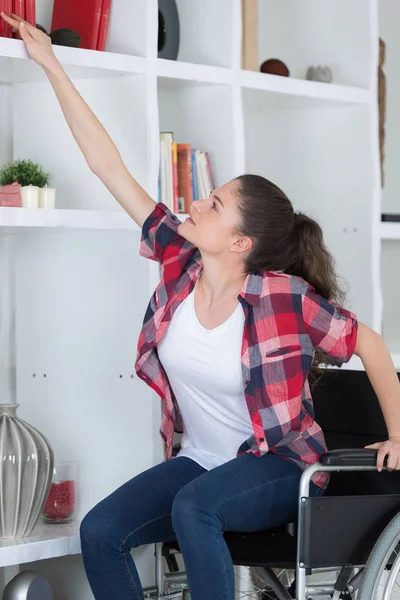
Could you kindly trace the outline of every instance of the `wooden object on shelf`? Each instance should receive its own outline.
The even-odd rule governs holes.
[[[384,171],[385,131],[386,109],[386,76],[383,70],[383,66],[385,61],[386,49],[385,43],[380,37],[379,42],[379,57],[378,80],[378,97],[379,119],[379,136],[380,156],[381,178],[381,184],[384,188]]]
[[[259,67],[258,34],[258,0],[242,0],[242,69],[258,71]]]

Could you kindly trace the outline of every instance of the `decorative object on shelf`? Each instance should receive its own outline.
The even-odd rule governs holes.
[[[379,121],[379,135],[380,155],[381,177],[381,186],[384,187],[384,165],[385,135],[386,105],[386,76],[383,70],[386,54],[386,44],[380,37],[379,42],[379,56],[378,79],[378,99]]]
[[[54,466],[51,485],[48,497],[45,503],[43,511],[44,522],[49,523],[67,523],[71,522],[73,514],[76,508],[76,462],[56,462]]]
[[[31,185],[21,187],[21,192],[22,204],[23,208],[39,208],[39,187]]]
[[[17,574],[6,586],[3,592],[2,600],[54,600],[54,596],[49,582],[37,572],[32,570],[28,570]]]
[[[19,183],[15,182],[0,188],[0,206],[15,207],[22,207],[21,194],[21,186]]]
[[[61,28],[51,32],[50,37],[53,45],[72,47],[79,48],[81,40],[80,35],[76,32],[72,30],[64,28]]]
[[[290,73],[288,67],[281,60],[277,59],[268,59],[261,64],[260,71],[263,73],[277,75],[286,77],[290,77]]]
[[[0,185],[5,186],[17,182],[22,186],[28,186],[30,185],[40,187],[48,186],[49,179],[49,175],[43,171],[39,165],[30,160],[18,160],[14,162],[6,164],[0,171]]]
[[[327,66],[323,66],[317,65],[319,66],[312,66],[308,67],[306,75],[307,80],[317,81],[327,83],[332,83],[332,73],[331,69]]]
[[[49,34],[45,28],[41,25],[40,24],[36,24],[36,28],[38,29],[47,35],[49,35]]]
[[[54,209],[55,207],[56,189],[45,186],[45,187],[39,189],[39,208]]]
[[[171,60],[176,60],[178,56],[180,40],[180,26],[178,10],[175,0],[158,0],[158,57]]]
[[[242,69],[255,71],[259,71],[259,47],[258,34],[259,30],[258,21],[258,0],[242,0]]]
[[[0,471],[2,484],[0,488],[0,505],[2,509],[2,517],[0,521],[0,538],[20,538],[29,536],[36,524],[42,512],[50,487],[54,461],[53,452],[47,440],[40,432],[30,425],[17,417],[17,409],[20,404],[2,404],[0,408]]]

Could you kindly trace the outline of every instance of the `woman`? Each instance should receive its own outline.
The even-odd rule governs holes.
[[[167,446],[167,458],[171,457],[174,431],[184,431],[179,455],[133,478],[92,509],[80,525],[84,566],[96,600],[138,600],[144,596],[130,550],[136,546],[178,538],[181,547],[193,600],[234,600],[234,575],[232,561],[223,537],[224,530],[256,531],[295,520],[301,471],[325,450],[323,434],[315,422],[308,379],[316,354],[337,363],[347,362],[354,353],[361,358],[381,404],[390,438],[378,446],[378,466],[380,470],[387,455],[389,469],[400,469],[400,387],[390,356],[380,336],[358,321],[353,314],[330,301],[339,294],[330,256],[324,245],[320,226],[304,215],[296,212],[283,192],[267,180],[253,175],[241,176],[215,190],[209,198],[193,203],[189,218],[183,224],[162,204],[156,204],[128,173],[115,146],[57,62],[48,37],[30,25],[2,14],[2,18],[18,30],[32,58],[45,69],[68,123],[92,171],[98,176],[142,230],[141,254],[162,264],[163,278],[148,306],[139,340],[136,368],[138,375],[160,394],[165,405],[161,431]],[[326,474],[315,474],[311,494],[321,494],[326,484]]]

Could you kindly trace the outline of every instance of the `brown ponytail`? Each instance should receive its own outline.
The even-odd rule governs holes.
[[[304,279],[314,287],[316,292],[328,300],[343,301],[344,294],[339,287],[335,270],[334,261],[324,242],[322,229],[316,221],[301,212],[295,213],[293,234],[297,251],[293,261],[286,267],[285,272],[302,277]]]

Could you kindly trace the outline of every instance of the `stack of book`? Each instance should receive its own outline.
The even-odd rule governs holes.
[[[0,0],[0,11],[4,12],[8,17],[13,13],[36,27],[36,0]],[[12,28],[1,19],[0,28],[0,36],[10,38],[19,36],[18,32],[12,32]]]
[[[105,48],[112,0],[54,0],[51,28],[51,32],[61,29],[69,29],[79,34],[81,40],[79,47],[83,48],[103,51]],[[9,16],[13,13],[36,27],[36,0],[0,0],[0,10]],[[12,28],[1,19],[0,28],[0,37],[20,37],[18,32],[12,32]]]
[[[174,142],[173,133],[169,132],[160,132],[160,164],[158,194],[158,200],[162,202],[175,213],[189,213],[190,207],[193,201],[208,198],[214,187],[214,183],[208,153],[194,148],[189,144]]]
[[[54,5],[52,18],[51,31],[66,28],[78,33],[81,39],[80,48],[104,51],[105,48],[112,0],[54,0]]]

